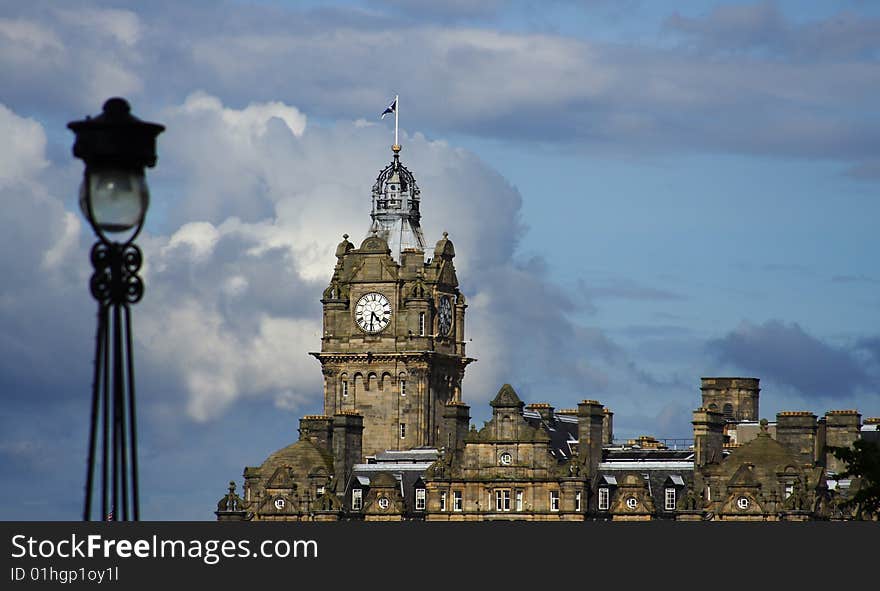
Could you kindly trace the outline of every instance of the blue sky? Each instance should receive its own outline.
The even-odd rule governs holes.
[[[477,424],[488,417],[488,400],[507,381],[526,399],[567,407],[592,397],[614,409],[617,436],[688,437],[701,376],[736,375],[762,378],[761,415],[772,419],[778,410],[859,409],[864,416],[880,416],[880,306],[876,222],[880,215],[880,126],[875,103],[880,90],[880,7],[874,2],[626,2],[369,0],[362,2],[81,2],[0,2],[0,125],[7,139],[0,154],[0,270],[8,279],[0,289],[0,472],[4,489],[33,491],[12,496],[0,511],[3,519],[77,519],[82,498],[94,306],[87,292],[89,233],[74,202],[82,165],[71,157],[67,122],[96,112],[109,96],[126,96],[139,116],[168,125],[159,142],[159,164],[148,173],[153,199],[144,236],[146,296],[134,310],[145,518],[206,520],[228,481],[295,438],[298,416],[320,411],[320,371],[308,352],[319,347],[320,295],[332,270],[334,248],[344,231],[359,239],[368,229],[369,187],[389,157],[393,125],[377,116],[395,93],[401,94],[402,155],[422,188],[424,226],[429,243],[450,231],[468,309],[469,352],[480,360],[468,369],[463,392]]]

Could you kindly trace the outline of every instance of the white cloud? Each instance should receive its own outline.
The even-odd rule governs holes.
[[[41,170],[47,166],[47,161],[45,157],[46,136],[41,124],[32,119],[19,117],[4,105],[0,103],[0,127],[3,131],[4,139],[0,148],[0,187],[16,182],[30,182]]]
[[[86,34],[94,36],[108,36],[120,45],[131,47],[137,44],[140,39],[142,26],[139,17],[133,12],[127,10],[87,8],[79,7],[75,10],[59,9],[57,13],[61,20],[76,27],[84,29]]]

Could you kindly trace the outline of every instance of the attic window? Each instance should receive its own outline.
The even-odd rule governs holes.
[[[672,511],[676,509],[676,489],[671,487],[665,489],[665,510]]]
[[[415,492],[415,508],[417,511],[421,511],[425,510],[426,502],[426,490],[422,488],[418,488]]]
[[[599,510],[608,510],[609,506],[610,494],[609,488],[605,487],[600,487],[598,490],[598,506]]]
[[[352,510],[359,511],[362,507],[362,489],[353,489],[352,492],[351,506]]]

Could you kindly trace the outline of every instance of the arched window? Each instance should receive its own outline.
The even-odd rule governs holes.
[[[342,373],[340,376],[340,392],[342,397],[344,398],[348,397],[349,393],[349,386],[348,377],[346,373]]]
[[[723,405],[723,414],[725,419],[729,421],[734,421],[734,413],[733,406],[730,402]]]

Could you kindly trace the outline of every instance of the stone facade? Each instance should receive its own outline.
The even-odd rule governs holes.
[[[320,363],[324,379],[324,413],[301,418],[298,441],[271,454],[260,466],[245,467],[243,497],[236,494],[234,481],[217,505],[217,520],[289,521],[396,520],[458,521],[711,520],[731,521],[841,519],[853,517],[839,502],[847,497],[846,485],[827,478],[842,468],[828,451],[828,446],[849,446],[863,435],[876,436],[879,421],[868,418],[864,427],[857,411],[830,411],[820,419],[810,412],[782,412],[773,424],[759,420],[759,379],[736,377],[701,378],[702,406],[693,412],[693,441],[668,443],[646,435],[620,444],[613,437],[613,412],[595,400],[582,400],[576,408],[559,410],[542,401],[526,405],[510,385],[504,384],[490,404],[493,416],[480,429],[470,423],[470,408],[462,400],[461,386],[469,359],[465,350],[465,304],[454,266],[455,249],[446,232],[426,260],[419,221],[419,190],[411,173],[400,163],[397,146],[392,163],[381,172],[373,188],[372,229],[357,248],[345,235],[335,251],[336,263],[323,297],[323,333],[320,352],[311,353]]]

